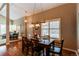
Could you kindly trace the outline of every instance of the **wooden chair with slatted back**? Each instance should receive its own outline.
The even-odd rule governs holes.
[[[50,53],[57,54],[61,56],[62,55],[62,51],[64,40],[55,40],[51,46],[50,47]]]
[[[35,51],[36,53],[37,51],[38,55],[40,55],[40,52],[44,50],[44,48],[38,44],[39,40],[35,40],[33,39],[31,40],[32,42],[32,54],[33,56]]]
[[[30,40],[26,38],[28,37],[22,37],[22,52],[24,52],[24,49],[28,51],[25,52],[28,54],[30,45],[32,43],[29,41]]]

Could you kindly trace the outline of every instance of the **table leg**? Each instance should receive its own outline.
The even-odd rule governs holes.
[[[49,49],[50,48],[46,48],[46,56],[50,56]]]

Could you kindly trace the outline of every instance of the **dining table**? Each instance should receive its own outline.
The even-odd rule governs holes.
[[[49,39],[51,40],[47,39],[47,40],[42,39],[38,42],[40,45],[44,45],[43,46],[46,50],[46,54],[45,52],[46,56],[50,56],[49,50],[50,48],[50,44],[51,46],[52,42],[53,44],[55,39]]]

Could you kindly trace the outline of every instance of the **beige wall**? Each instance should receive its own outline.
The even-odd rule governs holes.
[[[33,29],[29,26],[32,24],[32,17],[28,17],[27,20],[28,20],[27,23],[27,36],[29,39],[31,35],[32,36]]]
[[[32,21],[34,24],[36,22],[44,21],[44,19],[46,20],[51,20],[55,18],[61,18],[62,26],[61,26],[61,30],[62,30],[62,36],[64,38],[64,46],[65,48],[74,49],[74,50],[77,49],[77,38],[76,38],[76,4],[64,4],[64,5],[55,8],[53,8],[43,12],[42,12],[35,15],[34,15],[35,17],[34,17],[35,19],[32,18],[32,16],[30,16],[28,17],[28,21],[29,19],[32,18]],[[30,29],[28,29],[27,31],[30,31]],[[32,33],[32,31],[28,33]],[[43,17],[41,18],[41,17]],[[42,19],[42,18],[44,18]]]
[[[77,46],[79,50],[79,4],[77,4]]]

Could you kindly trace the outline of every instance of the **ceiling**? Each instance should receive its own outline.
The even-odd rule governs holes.
[[[52,8],[65,4],[63,3],[11,3],[10,6],[10,19],[15,20],[20,18],[26,15],[27,16],[29,16],[35,13],[36,13],[47,10],[51,8]],[[0,12],[1,15],[6,16],[6,5]],[[1,7],[1,6],[0,5],[0,7]]]

